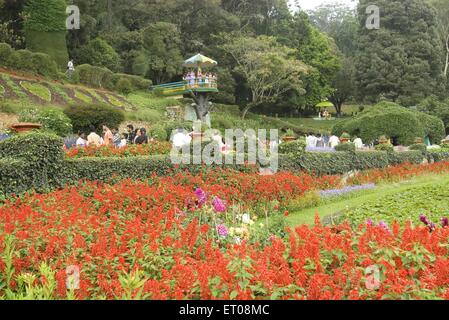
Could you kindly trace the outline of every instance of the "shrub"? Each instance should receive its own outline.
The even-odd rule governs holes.
[[[155,140],[162,141],[167,141],[168,139],[167,133],[164,127],[160,126],[152,126],[149,131],[151,138],[154,138]]]
[[[295,157],[300,155],[303,154],[306,146],[306,142],[302,139],[298,139],[294,141],[281,143],[279,146],[278,151],[281,154],[286,154],[290,155],[295,156]]]
[[[347,120],[337,124],[333,129],[334,134],[340,133],[340,131],[345,131],[352,135],[361,137],[363,141],[368,143],[372,142],[379,136],[384,135],[395,138],[398,144],[409,145],[413,144],[414,139],[417,135],[424,137],[426,132],[425,124],[420,121],[426,116],[418,116],[417,113],[394,103],[384,102],[362,112],[351,120]],[[433,132],[429,127],[426,130]]]
[[[55,78],[58,76],[58,67],[56,63],[49,55],[42,53],[33,53],[31,58],[32,60],[33,68],[33,72],[46,77]]]
[[[34,189],[38,191],[44,191],[50,188],[61,185],[64,174],[62,170],[64,158],[64,154],[62,148],[63,142],[61,138],[53,134],[37,132],[23,133],[25,134],[16,135],[6,140],[0,142],[0,159],[5,158],[12,158],[26,162],[25,166],[19,165],[17,167],[10,166],[8,172],[9,177],[16,177],[16,184],[0,187],[2,192],[13,193],[19,193],[27,190]]]
[[[337,151],[354,152],[355,152],[356,148],[354,143],[350,142],[345,142],[347,143],[342,143],[336,146],[335,149]]]
[[[115,87],[116,90],[121,93],[126,95],[132,92],[133,88],[131,83],[128,79],[124,78],[120,78],[117,83]]]
[[[7,63],[13,51],[13,50],[9,44],[4,43],[0,43],[0,66],[8,67],[7,66],[9,65]]]
[[[32,61],[33,55],[34,54],[30,51],[26,50],[17,50],[12,53],[9,58],[7,62],[7,66],[16,70],[22,70],[32,72],[34,72],[34,66]]]
[[[88,43],[77,50],[77,56],[82,58],[83,62],[92,65],[107,68],[110,70],[117,71],[119,67],[120,63],[120,57],[111,45],[110,45],[104,40],[100,38],[96,38],[88,42]]]
[[[64,112],[72,122],[74,132],[84,131],[82,132],[88,132],[91,125],[92,125],[96,128],[98,132],[101,132],[101,126],[104,124],[111,128],[118,127],[124,120],[124,113],[121,111],[106,105],[84,105],[78,106],[72,105],[65,109]]]
[[[72,133],[73,133],[73,129],[70,118],[67,117],[62,110],[51,109],[47,109],[39,112],[37,121],[42,124],[44,128],[52,131],[59,136],[64,137]]]
[[[87,64],[82,64],[84,65],[77,66],[75,71],[75,75],[79,80],[80,83],[90,86],[110,89],[114,89],[114,73],[108,69]]]
[[[402,152],[389,152],[388,155],[388,161],[390,165],[396,165],[404,163],[418,164],[422,163],[424,159],[423,154],[419,151],[406,151]]]
[[[423,126],[425,135],[429,137],[431,144],[438,144],[444,138],[445,134],[445,126],[443,121],[437,117],[420,112],[417,112],[416,115]]]
[[[433,160],[435,162],[439,162],[448,161],[449,159],[449,151],[442,150],[442,151],[437,152],[433,151],[429,152],[429,160]]]
[[[425,144],[421,143],[417,143],[412,145],[408,148],[411,150],[415,150],[419,151],[423,154],[426,154],[427,152],[427,146]]]
[[[393,145],[392,145],[388,143],[381,143],[383,144],[379,144],[375,146],[375,148],[378,152],[379,151],[394,152],[394,148]]]
[[[131,75],[118,73],[114,75],[116,80],[116,85],[118,85],[119,81],[123,79],[123,80],[127,80],[129,81],[131,85],[132,91],[141,90],[147,90],[151,87],[152,83],[152,81],[135,75]]]

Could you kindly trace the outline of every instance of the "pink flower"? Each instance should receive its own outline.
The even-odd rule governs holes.
[[[220,198],[216,197],[215,197],[213,201],[213,204],[215,211],[221,213],[226,211],[226,207],[222,200]]]

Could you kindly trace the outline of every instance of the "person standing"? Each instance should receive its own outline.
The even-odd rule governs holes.
[[[329,144],[331,148],[335,148],[338,144],[339,146],[340,140],[337,136],[333,135],[332,135],[329,140]]]
[[[133,125],[129,124],[127,127],[127,133],[128,131],[127,139],[127,143],[129,144],[133,144],[134,142],[135,136],[136,136]]]
[[[97,147],[101,145],[101,138],[95,131],[95,127],[91,125],[90,128],[90,133],[87,137],[88,144],[91,145],[97,146]]]
[[[105,125],[103,125],[103,133],[104,135],[103,140],[103,144],[107,146],[112,145],[113,143],[113,135],[111,130]]]
[[[121,136],[120,136],[118,128],[114,128],[115,129],[112,129],[113,139],[113,143],[116,147],[120,147],[119,146],[121,142]]]
[[[75,71],[74,64],[73,60],[70,60],[67,65],[67,72],[70,79]]]

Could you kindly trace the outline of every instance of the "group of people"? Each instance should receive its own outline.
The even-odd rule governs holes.
[[[196,71],[198,72],[191,71],[184,75],[183,80],[186,81],[189,87],[194,87],[198,86],[203,87],[212,87],[212,88],[217,86],[217,78],[216,74],[215,74],[208,72],[203,73],[201,70]]]
[[[312,134],[309,134],[306,138],[306,146],[309,148],[334,148],[340,144],[341,143],[340,138],[334,135],[329,136],[327,135],[318,135],[316,136]],[[355,137],[353,141],[352,141],[357,149],[363,149],[365,146],[361,138]]]
[[[324,110],[319,112],[319,118],[322,119],[328,119],[332,116],[331,115],[327,109]]]
[[[90,126],[90,132],[87,136],[85,132],[80,132],[76,141],[76,147],[85,147],[91,145],[98,146],[114,146],[118,148],[121,148],[131,144],[148,144],[150,140],[148,137],[147,132],[145,128],[134,129],[133,125],[127,125],[127,132],[120,134],[118,128],[114,128],[110,129],[105,125],[102,126],[103,135],[101,136],[97,133],[94,126]]]

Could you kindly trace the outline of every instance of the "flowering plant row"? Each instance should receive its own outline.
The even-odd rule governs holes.
[[[430,229],[426,226],[412,227],[409,223],[402,228],[395,222],[390,226],[364,224],[354,229],[347,224],[334,227],[326,227],[316,223],[315,227],[302,226],[292,230],[284,228],[282,204],[309,191],[335,188],[343,184],[340,176],[315,177],[305,174],[295,175],[287,172],[269,176],[225,170],[216,170],[195,176],[185,173],[164,177],[154,176],[146,182],[128,180],[114,185],[87,182],[46,194],[31,194],[8,201],[0,209],[0,296],[11,299],[233,299],[314,299],[449,298],[449,256],[447,242],[449,231],[447,227]],[[432,172],[442,172],[447,169],[430,164],[427,169]],[[425,171],[410,170],[395,170],[406,175]],[[373,278],[367,270],[378,270],[378,277]]]
[[[235,238],[222,222],[213,223],[206,220],[226,220],[227,206],[216,196],[206,201],[204,191],[197,189],[194,205],[188,206],[182,211],[166,207],[164,203],[172,197],[167,193],[158,193],[151,199],[145,186],[128,184],[114,186],[103,186],[92,191],[89,186],[58,191],[48,195],[38,195],[11,203],[0,210],[2,230],[0,240],[1,295],[10,299],[259,299],[374,299],[449,298],[449,265],[447,241],[449,231],[447,227],[430,230],[426,226],[413,228],[408,223],[403,229],[395,222],[391,226],[366,224],[355,230],[346,224],[331,228],[320,225],[318,218],[315,227],[302,226],[293,230],[285,229],[285,236],[262,234],[265,244],[253,240],[246,230],[234,230],[240,241],[227,241]],[[251,217],[242,215],[241,223],[251,227]],[[366,270],[375,270],[374,275]]]
[[[98,157],[125,157],[142,155],[156,155],[169,154],[171,150],[171,144],[168,142],[164,142],[154,141],[149,144],[137,145],[128,145],[124,147],[120,148],[113,146],[101,146],[99,147],[95,146],[79,147],[73,148],[66,150],[66,156],[69,158]]]

